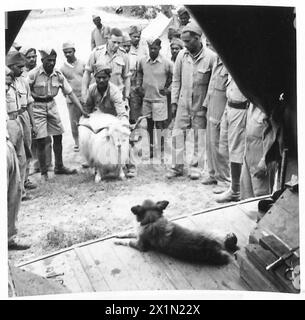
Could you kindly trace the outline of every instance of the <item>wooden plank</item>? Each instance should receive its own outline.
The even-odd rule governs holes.
[[[254,266],[247,258],[247,256],[245,250],[246,249],[242,249],[238,251],[236,255],[238,264],[239,264],[240,276],[248,285],[250,289],[250,290],[259,291],[275,292],[279,292],[279,290],[265,277]]]
[[[259,227],[271,232],[277,236],[283,241],[290,247],[295,247],[299,245],[299,200],[298,193],[294,193],[287,189],[285,191],[268,212],[264,216],[259,223]]]
[[[248,242],[249,235],[256,225],[254,221],[248,218],[241,209],[236,206],[226,208],[222,211],[217,213],[213,213],[213,212],[201,215],[191,216],[189,217],[193,222],[198,229],[203,228],[209,232],[210,231],[224,235],[231,232],[235,232],[238,238],[238,242],[239,246],[245,246]]]
[[[189,290],[193,289],[190,283],[184,277],[183,273],[177,267],[177,261],[173,259],[171,259],[167,256],[163,254],[159,253],[157,254],[162,262],[164,271],[171,280],[176,290]]]
[[[110,290],[138,290],[137,282],[133,280],[131,276],[115,253],[113,247],[112,240],[107,240],[102,242],[89,245],[85,248],[93,258],[94,263],[100,271],[100,273],[104,278],[109,286]]]
[[[89,253],[88,252],[87,247],[84,247],[80,248],[75,248],[74,250],[78,258],[79,259],[83,269],[87,276],[90,282],[92,288],[94,292],[105,291],[109,291],[110,289],[107,283],[103,277],[103,276],[98,268],[95,264],[93,259]]]
[[[166,290],[168,287],[168,283],[164,282],[164,278],[160,278],[159,275],[160,270],[154,266],[148,263],[145,257],[146,253],[139,252],[135,249],[129,247],[123,246],[114,246],[113,248],[116,254],[119,258],[126,269],[136,283],[140,290]]]
[[[17,268],[11,265],[10,269],[12,278],[12,282],[14,287],[14,292],[16,296],[24,296],[45,295],[69,293],[71,292],[64,286],[54,280],[47,279],[41,276],[28,271],[22,270],[21,268]]]
[[[65,286],[72,292],[80,292],[87,289],[87,290],[91,291],[91,286],[88,286],[88,278],[87,281],[83,279],[84,277],[83,271],[81,272],[76,272],[77,264],[77,257],[73,251],[69,251],[58,255],[55,255],[43,260],[39,260],[31,264],[28,264],[21,268],[23,269],[44,277],[51,273],[60,274],[64,274],[56,278],[63,281]]]
[[[266,271],[265,267],[273,262],[278,258],[274,254],[269,251],[264,249],[257,245],[248,245],[246,248],[246,253],[248,258],[261,273],[265,276],[276,286],[283,292],[289,292],[296,293],[298,292],[293,286],[291,282],[285,278],[284,274],[287,267],[284,263],[276,268],[277,269]]]

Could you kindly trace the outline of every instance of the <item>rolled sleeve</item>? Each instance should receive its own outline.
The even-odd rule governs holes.
[[[125,117],[128,119],[128,114],[124,103],[122,98],[122,94],[115,86],[111,86],[110,91],[110,97],[113,104],[115,108],[117,115],[118,118],[122,118]]]
[[[85,66],[85,70],[91,73],[93,72],[93,67],[95,63],[95,50],[96,52],[95,48],[91,53],[88,60],[87,64]]]
[[[63,75],[62,86],[62,91],[64,95],[69,95],[73,92],[72,88],[65,77]]]

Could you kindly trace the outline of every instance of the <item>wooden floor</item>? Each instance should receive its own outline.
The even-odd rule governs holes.
[[[188,264],[154,252],[148,252],[142,253],[128,247],[113,245],[113,236],[83,244],[77,245],[65,250],[26,263],[19,266],[23,269],[45,277],[50,277],[62,282],[70,292],[90,292],[124,290],[192,290],[196,289],[205,290],[249,290],[240,278],[238,264],[234,259],[228,266],[216,267]],[[256,224],[257,200],[244,203],[240,203],[213,210],[208,210],[202,213],[197,213],[184,217],[176,219],[175,222],[192,229],[212,229],[221,232],[234,232],[237,236],[241,248],[248,243],[248,237]]]

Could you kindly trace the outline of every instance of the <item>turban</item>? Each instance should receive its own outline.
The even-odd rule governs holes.
[[[97,19],[95,18],[100,18],[100,16],[96,14],[93,14],[92,17],[93,20]]]
[[[111,75],[112,69],[110,65],[106,64],[95,64],[94,67],[94,76],[103,71],[110,76]]]
[[[170,44],[170,46],[175,45],[179,46],[181,49],[184,47],[184,44],[182,40],[178,38],[173,38]]]
[[[141,33],[142,30],[140,26],[133,25],[129,27],[129,32],[128,30],[129,35],[131,35],[135,33]]]
[[[121,42],[125,43],[129,41],[131,41],[131,39],[128,33],[126,32],[124,32],[123,35],[123,41]]]
[[[152,39],[148,39],[147,42],[147,43],[149,46],[154,45],[160,46],[161,44],[161,40],[159,38],[155,39],[156,38],[150,38]]]
[[[26,62],[27,61],[25,55],[21,53],[18,51],[12,51],[8,53],[6,57],[6,65],[8,66],[22,64],[24,65]]]
[[[182,33],[188,32],[192,32],[200,36],[202,35],[202,30],[197,24],[193,22],[189,22],[182,30]]]
[[[42,59],[46,59],[44,58],[51,56],[55,56],[53,55],[57,56],[57,54],[55,50],[51,48],[42,48],[44,49],[40,49],[39,52],[41,56]]]
[[[62,46],[63,51],[65,49],[71,49],[71,48],[75,49],[75,44],[71,41],[66,41],[68,42],[64,42]]]
[[[36,50],[35,48],[27,47],[22,47],[20,51],[21,52],[22,52],[26,57],[28,53],[32,51],[34,51],[35,55],[36,54]]]
[[[180,7],[182,8],[179,8],[177,12],[179,16],[185,13],[189,13],[188,12],[185,7]]]

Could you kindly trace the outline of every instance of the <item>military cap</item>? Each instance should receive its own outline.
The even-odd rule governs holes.
[[[155,45],[160,46],[161,44],[161,40],[158,38],[151,38],[146,40],[148,45],[151,46],[151,45]]]
[[[130,26],[128,31],[129,35],[131,35],[135,33],[141,33],[142,30],[140,26],[135,25],[131,25],[133,26]]]
[[[182,40],[178,38],[173,38],[171,42],[170,41],[170,46],[175,45],[179,46],[181,49],[184,47],[184,44]]]
[[[187,9],[184,7],[180,7],[177,12],[179,16],[185,13],[188,13]]]
[[[36,55],[36,49],[31,47],[25,47],[25,46],[20,49],[21,54],[22,52],[26,57],[28,53],[32,51],[34,51]]]
[[[41,56],[42,59],[45,59],[46,57],[53,56],[53,55],[57,56],[57,55],[56,51],[52,48],[42,48],[44,49],[40,49],[39,52]]]
[[[66,41],[68,42],[64,42],[62,46],[63,51],[65,49],[71,49],[71,48],[75,49],[75,44],[71,41]]]
[[[108,64],[95,64],[94,67],[94,76],[103,71],[110,76],[110,75],[112,71],[112,69],[110,65]]]
[[[193,22],[189,22],[182,30],[182,33],[188,32],[192,32],[200,36],[201,36],[203,32],[202,31],[202,30],[197,24]]]
[[[6,57],[6,65],[8,66],[20,64],[25,64],[27,60],[26,59],[25,55],[18,51],[11,51],[10,53],[9,51]]]

